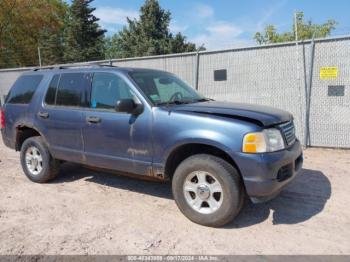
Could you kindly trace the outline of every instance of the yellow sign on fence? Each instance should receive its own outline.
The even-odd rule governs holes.
[[[322,80],[333,79],[337,78],[338,74],[338,68],[336,67],[321,67],[320,70],[320,79]]]

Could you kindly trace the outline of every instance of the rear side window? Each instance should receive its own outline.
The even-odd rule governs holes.
[[[86,95],[86,91],[90,84],[88,75],[83,73],[67,73],[61,75],[58,86],[56,101],[56,105],[65,106],[71,106],[76,107],[85,105]]]
[[[49,85],[45,99],[45,103],[48,105],[53,105],[55,104],[56,94],[57,89],[60,76],[61,75],[55,75]]]
[[[27,76],[23,76],[19,77],[11,89],[11,90],[7,97],[7,103],[16,104],[29,104],[36,90],[43,78],[43,76],[41,75],[25,75]]]

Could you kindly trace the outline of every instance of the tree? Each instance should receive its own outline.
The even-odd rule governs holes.
[[[333,30],[334,30],[337,23],[335,20],[330,19],[326,23],[322,24],[313,24],[311,20],[307,21],[304,20],[304,13],[299,11],[296,15],[297,28],[298,34],[298,39],[301,40],[311,39],[313,36],[316,38],[326,37],[330,35]],[[264,44],[286,42],[295,40],[295,23],[294,21],[292,31],[282,33],[278,33],[274,25],[268,25],[263,33],[257,32],[254,37],[254,38],[258,44]]]
[[[194,51],[196,50],[196,46],[194,43],[186,42],[186,38],[187,37],[183,36],[180,32],[176,34],[175,37],[171,38],[170,43],[170,53],[174,53],[189,52]],[[201,50],[201,51],[206,49],[202,47]]]
[[[118,37],[117,35],[113,35],[112,37],[107,36],[106,38],[105,36],[105,44],[104,48],[105,52],[105,57],[106,59],[110,59],[118,57],[120,57],[120,51],[121,49],[119,45]]]
[[[64,63],[64,50],[63,27],[62,29],[57,31],[58,32],[52,32],[47,30],[43,30],[41,39],[40,48],[42,63],[44,65],[52,65],[57,64]]]
[[[63,6],[57,6],[57,8],[60,8],[60,11],[57,23],[59,23],[54,31],[50,28],[43,28],[41,31],[40,43],[39,46],[41,50],[42,63],[45,65],[50,65],[62,63],[64,62],[64,41],[63,37],[64,30],[66,26],[66,15],[68,11],[68,5],[64,3]],[[61,2],[57,2],[51,0],[52,5],[57,5]]]
[[[66,26],[64,33],[64,60],[67,62],[78,62],[92,60],[104,59],[104,34],[106,31],[101,29],[98,24],[99,19],[92,14],[96,9],[89,6],[93,0],[73,0],[69,10]]]
[[[174,36],[170,33],[169,26],[171,18],[171,12],[161,8],[157,0],[146,0],[140,11],[140,16],[139,20],[127,18],[127,26],[123,28],[120,32],[116,34],[112,37],[107,39],[107,46],[106,55],[108,58],[111,54],[115,57],[119,57],[123,58],[127,57],[144,56],[165,54],[174,53],[194,51],[196,50],[195,44],[186,42],[186,37],[179,33]]]
[[[3,47],[4,38],[3,38],[11,24],[12,19],[14,15],[14,13],[16,6],[16,0],[4,0],[0,2],[0,45],[1,43],[0,47]]]
[[[9,36],[11,30],[10,29],[12,26],[13,18],[15,11],[14,13],[16,6],[16,0],[3,0],[5,1],[0,1],[0,68],[8,66],[13,66],[16,64],[9,58],[13,56],[14,51],[9,48],[10,37]]]
[[[61,0],[0,0],[0,67],[27,66],[37,65],[38,61],[37,48],[42,46],[48,38],[48,34],[53,36],[62,30],[64,17],[68,6]],[[57,49],[49,49],[45,51],[49,55],[55,55]]]

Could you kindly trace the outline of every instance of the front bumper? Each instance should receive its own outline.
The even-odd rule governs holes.
[[[240,153],[236,158],[236,162],[240,170],[244,183],[247,194],[254,203],[263,202],[267,201],[274,197],[289,183],[293,180],[302,167],[303,157],[301,145],[298,139],[291,147],[281,151],[271,153],[255,154],[250,154]]]

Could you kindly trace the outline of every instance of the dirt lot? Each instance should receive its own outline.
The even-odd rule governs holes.
[[[179,212],[172,198],[169,184],[142,181],[106,173],[87,170],[77,165],[67,164],[62,167],[59,178],[48,184],[34,184],[27,179],[22,172],[19,162],[19,154],[7,149],[0,143],[0,254],[350,254],[350,151],[315,149],[308,149],[305,153],[305,168],[300,176],[275,199],[265,204],[254,205],[248,202],[241,213],[234,222],[224,228],[217,229],[200,226],[189,221]]]

